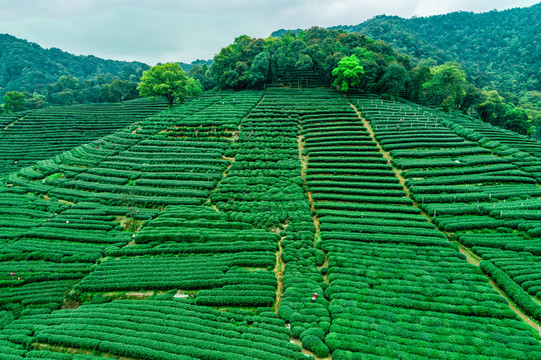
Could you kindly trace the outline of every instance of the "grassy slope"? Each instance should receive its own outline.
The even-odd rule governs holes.
[[[265,92],[215,93],[170,110],[8,176],[0,195],[2,218],[0,225],[2,280],[0,350],[16,359],[37,357],[53,345],[135,358],[169,359],[187,356],[206,358],[303,358],[297,346],[289,343],[290,335],[301,339],[304,346],[323,358],[332,349],[334,359],[348,359],[354,351],[368,358],[393,358],[406,353],[412,358],[446,358],[450,355],[492,358],[518,358],[541,353],[534,330],[519,320],[478,269],[470,265],[450,240],[457,240],[498,269],[498,285],[512,290],[525,311],[536,311],[518,290],[536,295],[538,269],[531,267],[540,251],[537,214],[540,208],[538,147],[510,133],[496,134],[464,118],[449,118],[429,109],[365,98],[347,100],[333,91],[273,89]],[[276,288],[283,287],[280,309],[273,309]],[[25,345],[40,343],[40,351],[30,351]],[[280,251],[285,268],[276,263],[275,254]],[[309,301],[314,291],[320,295],[314,304]],[[156,332],[163,341],[154,341]]]

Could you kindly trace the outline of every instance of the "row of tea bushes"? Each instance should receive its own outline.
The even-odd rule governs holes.
[[[38,160],[46,159],[80,145],[90,142],[121,129],[165,109],[168,103],[162,101],[152,101],[148,99],[138,99],[121,103],[81,105],[52,107],[11,115],[10,126],[2,126],[0,132],[0,177],[20,169],[26,166],[30,166]],[[4,115],[0,119],[4,120]]]
[[[210,198],[217,208],[227,213],[231,221],[251,222],[256,227],[279,233],[281,255],[275,271],[283,286],[283,296],[279,298],[276,307],[280,317],[290,323],[291,335],[302,340],[303,346],[321,356],[328,356],[328,349],[323,342],[325,331],[330,325],[330,318],[327,308],[327,302],[322,295],[314,304],[309,301],[315,292],[321,295],[323,291],[322,276],[316,266],[321,257],[321,251],[314,249],[315,226],[310,212],[310,205],[303,189],[298,145],[299,117],[307,111],[313,111],[316,96],[329,97],[319,91],[274,89],[267,91],[264,98],[241,124],[239,138],[226,153],[236,159]]]
[[[441,230],[453,233],[454,238],[474,251],[483,259],[482,268],[501,288],[509,289],[509,295],[530,315],[541,313],[541,307],[527,294],[529,283],[514,279],[513,268],[525,268],[529,263],[523,260],[541,252],[540,243],[539,211],[541,211],[540,192],[537,183],[538,179],[534,169],[520,164],[524,158],[534,161],[535,145],[524,140],[524,148],[520,146],[519,136],[508,133],[503,138],[489,137],[496,133],[484,132],[487,128],[461,117],[436,113],[426,109],[413,112],[410,105],[379,101],[377,109],[373,100],[360,100],[360,105],[373,127],[378,126],[376,137],[391,154],[393,164],[403,170],[402,175],[407,178],[406,184],[411,191],[416,202],[430,215]],[[491,261],[490,254],[503,251],[514,256],[508,256],[508,266],[496,267]],[[475,143],[478,147],[468,147],[476,152],[464,153],[464,148],[445,141],[454,137],[459,137]],[[409,146],[388,148],[387,142],[393,138],[392,144],[413,143],[416,137],[419,141],[416,149]],[[433,135],[436,128],[438,132],[431,146],[427,146],[425,139]],[[505,144],[497,141],[504,138],[509,139]],[[529,149],[527,154],[517,149]]]
[[[307,359],[297,346],[289,343],[289,336],[283,322],[265,308],[257,315],[249,311],[237,309],[222,311],[207,307],[199,306],[188,300],[174,300],[170,295],[160,298],[143,301],[125,300],[102,304],[86,304],[75,310],[61,310],[48,314],[29,316],[17,320],[2,330],[1,334],[12,334],[18,338],[18,342],[26,345],[32,342],[92,351],[95,357],[68,357],[57,353],[30,351],[25,355],[29,358],[61,359],[96,360],[99,354],[155,360],[178,359],[288,359]],[[25,329],[36,329],[33,336],[25,333]]]

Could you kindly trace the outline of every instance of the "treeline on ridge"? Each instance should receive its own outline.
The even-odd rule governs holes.
[[[280,37],[271,36],[265,39],[255,39],[244,35],[236,38],[234,42],[220,51],[216,56],[208,72],[199,74],[201,82],[205,79],[209,83],[214,79],[222,89],[262,89],[266,84],[287,83],[287,79],[293,75],[316,73],[330,85],[333,78],[332,73],[342,58],[355,55],[364,71],[356,87],[364,92],[377,94],[384,99],[398,99],[399,96],[415,102],[440,107],[445,111],[455,110],[476,115],[484,121],[524,134],[534,134],[536,122],[540,119],[528,115],[527,111],[506,100],[494,90],[482,91],[472,84],[469,75],[456,63],[450,62],[439,65],[428,62],[421,62],[414,65],[409,56],[395,51],[390,45],[380,40],[374,40],[355,32],[348,33],[342,30],[328,30],[317,26],[306,30],[282,32]]]

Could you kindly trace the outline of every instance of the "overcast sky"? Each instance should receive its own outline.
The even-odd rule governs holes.
[[[7,33],[37,43],[45,48],[56,47],[76,55],[93,55],[104,58],[130,61],[134,60],[153,65],[159,62],[181,61],[190,62],[196,59],[210,59],[238,36],[244,34],[254,37],[268,37],[272,31],[280,29],[308,28],[312,26],[355,25],[380,14],[395,15],[407,18],[414,16],[426,16],[462,10],[480,12],[530,6],[541,0],[282,0],[70,0],[0,0],[0,33]]]

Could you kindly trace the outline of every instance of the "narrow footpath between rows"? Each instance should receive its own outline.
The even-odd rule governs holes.
[[[301,176],[303,180],[303,184],[306,186],[306,172],[308,164],[308,155],[303,155],[304,151],[304,138],[302,134],[300,134],[297,139],[297,141],[299,152],[299,159],[301,166]],[[319,224],[320,226],[319,220],[315,212],[315,207],[313,198],[311,192],[307,188],[306,193],[310,204],[310,208],[312,213],[312,217],[316,231],[314,237],[313,247],[315,248],[316,241],[318,240],[320,233]],[[312,356],[316,360],[332,360],[332,354],[325,358],[321,358],[317,356],[312,352],[303,347],[302,343],[299,339],[291,338],[290,341],[296,344],[301,347],[303,353]],[[326,267],[328,264],[327,254],[325,252],[325,260],[323,265],[318,267],[319,270],[324,266]],[[328,275],[323,275],[323,281],[328,284]],[[301,128],[302,131],[302,125]]]

